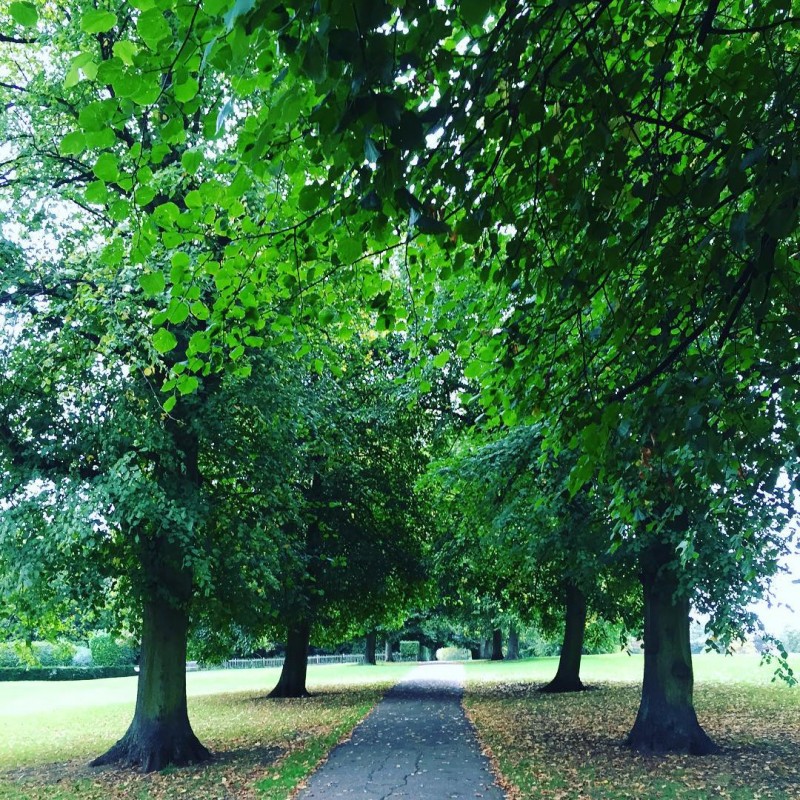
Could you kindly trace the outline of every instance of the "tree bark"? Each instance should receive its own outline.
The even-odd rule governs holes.
[[[516,626],[512,623],[509,628],[507,647],[506,660],[515,660],[519,659],[519,634]]]
[[[308,658],[308,650],[310,634],[310,626],[307,621],[303,621],[288,628],[286,654],[281,673],[278,683],[268,696],[274,698],[298,698],[310,696],[306,688],[306,682]]]
[[[394,660],[392,648],[393,645],[391,639],[387,637],[384,644],[385,659],[386,663],[393,662]]]
[[[365,641],[365,663],[371,665],[376,665],[376,640],[377,638],[376,633],[374,630],[367,633]]]
[[[496,661],[503,660],[502,643],[502,630],[498,628],[493,630],[492,641],[491,660]]]
[[[636,751],[650,753],[674,752],[701,755],[715,752],[718,748],[699,725],[693,703],[693,673],[690,645],[690,599],[681,587],[671,564],[674,554],[667,545],[657,545],[643,555],[641,578],[644,595],[644,672],[641,701],[636,720],[626,744]]]
[[[188,716],[186,696],[186,650],[189,620],[187,610],[166,599],[156,587],[145,602],[143,612],[142,643],[136,705],[133,719],[125,735],[108,751],[91,762],[91,767],[116,763],[140,768],[145,772],[159,771],[169,765],[184,765],[210,759],[210,754],[193,733]],[[191,578],[185,574],[170,570],[166,562],[158,566],[158,573],[166,586],[177,583],[185,590],[187,581],[191,585]]]
[[[482,640],[480,654],[481,652],[481,659],[486,660],[491,659],[492,651],[492,638],[485,638]]]
[[[585,688],[580,679],[580,668],[587,613],[587,605],[585,596],[579,588],[570,582],[566,588],[565,630],[557,672],[553,680],[545,686],[541,687],[540,691],[548,693],[560,693],[581,691]]]

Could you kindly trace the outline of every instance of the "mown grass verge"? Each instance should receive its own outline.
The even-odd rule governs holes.
[[[465,706],[483,742],[492,754],[515,800],[701,800],[712,797],[733,800],[797,800],[800,796],[800,689],[770,683],[771,671],[758,669],[758,659],[739,656],[728,659],[701,656],[697,661],[696,706],[701,724],[722,748],[721,754],[705,757],[636,755],[622,746],[634,721],[641,691],[631,674],[641,666],[622,657],[587,659],[586,677],[595,673],[605,677],[617,658],[616,682],[591,680],[594,690],[570,695],[544,695],[534,691],[548,676],[538,674],[544,665],[537,661],[468,667],[468,682]]]
[[[278,670],[256,670],[232,673],[204,673],[188,676],[190,714],[196,734],[215,753],[212,763],[144,775],[127,770],[87,768],[87,760],[103,751],[121,735],[130,720],[135,684],[128,679],[95,682],[95,695],[73,684],[61,684],[61,697],[46,694],[51,684],[19,683],[12,703],[0,704],[0,726],[3,744],[0,748],[0,800],[244,800],[283,800],[341,738],[346,736],[373,707],[388,687],[409,670],[407,664],[384,667],[321,667],[309,669],[310,698],[301,700],[269,700],[265,696],[277,679]]]

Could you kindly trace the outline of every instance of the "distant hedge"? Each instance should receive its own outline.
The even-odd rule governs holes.
[[[17,681],[65,681],[84,680],[104,678],[129,677],[137,674],[133,664],[123,666],[89,667],[38,667],[28,668],[22,667],[0,668],[0,682]]]

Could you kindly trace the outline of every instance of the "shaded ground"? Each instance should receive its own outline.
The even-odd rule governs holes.
[[[418,667],[409,677],[391,690],[368,718],[356,728],[350,740],[333,750],[327,762],[311,777],[306,788],[297,795],[298,800],[332,800],[336,798],[361,798],[365,800],[385,800],[397,798],[436,800],[451,798],[481,798],[500,800],[506,796],[494,782],[488,759],[482,755],[472,727],[465,717],[461,704],[463,668],[457,665],[432,664]]]
[[[621,746],[635,718],[640,692],[639,686],[599,685],[596,691],[567,695],[542,695],[534,690],[540,684],[508,683],[499,685],[472,684],[465,703],[482,739],[497,759],[505,777],[517,787],[511,797],[540,800],[611,800],[727,798],[734,800],[797,800],[800,796],[800,691],[779,686],[703,685],[696,689],[696,706],[702,726],[723,749],[719,755],[702,757],[682,756],[646,756],[633,753]]]

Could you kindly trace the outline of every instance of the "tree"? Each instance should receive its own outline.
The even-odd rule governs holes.
[[[548,633],[564,632],[558,671],[554,680],[543,689],[550,692],[582,690],[579,673],[587,614],[590,608],[609,618],[620,618],[631,626],[640,605],[632,597],[633,572],[621,553],[613,558],[607,554],[609,521],[599,494],[586,490],[571,498],[565,486],[571,459],[567,453],[557,457],[543,449],[541,426],[520,426],[469,442],[462,453],[447,462],[446,480],[467,526],[480,534],[473,557],[477,565],[483,564],[489,549],[493,563],[504,563],[494,552],[501,551],[509,561],[505,599],[507,611],[514,611],[518,620],[535,621]]]
[[[401,619],[419,597],[425,577],[422,562],[427,545],[427,523],[424,500],[413,488],[426,460],[423,437],[424,419],[409,409],[392,387],[395,353],[391,340],[375,339],[371,342],[353,342],[341,352],[344,361],[337,377],[327,373],[310,377],[295,404],[302,420],[294,447],[299,462],[292,478],[298,498],[298,518],[283,532],[290,560],[282,566],[279,594],[270,601],[278,624],[288,630],[287,655],[274,697],[304,696],[308,641],[337,642],[394,619]]]

